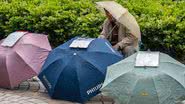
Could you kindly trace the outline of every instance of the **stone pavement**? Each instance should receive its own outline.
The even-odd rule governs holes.
[[[29,91],[19,90],[14,90],[0,89],[0,104],[78,104],[76,103],[69,102],[65,101],[57,100],[50,99],[50,98],[47,93]],[[99,96],[95,97],[90,101],[85,104],[112,104],[112,100],[108,98],[103,98],[102,100],[102,96]]]

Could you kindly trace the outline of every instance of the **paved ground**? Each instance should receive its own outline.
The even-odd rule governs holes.
[[[45,93],[29,91],[18,90],[14,90],[0,89],[0,104],[76,104],[78,103],[74,103],[58,100],[54,100],[50,99],[48,95]],[[102,100],[102,96],[98,96],[94,98],[90,101],[85,104],[112,104],[112,100],[110,99],[105,98],[105,96]]]

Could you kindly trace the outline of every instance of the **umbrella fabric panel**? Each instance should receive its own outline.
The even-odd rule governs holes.
[[[101,89],[101,90],[103,94],[104,95],[109,96],[115,99],[116,104],[128,104],[128,103],[130,100],[132,96],[131,97],[132,93],[132,92],[137,82],[137,78],[138,79],[136,75],[133,73],[129,72],[123,76],[121,76],[117,79],[114,80],[114,83],[112,83],[109,85],[103,87],[103,89]],[[120,100],[123,102],[121,103],[117,102]],[[121,88],[121,92],[120,90]]]
[[[15,52],[12,52],[11,54],[10,52],[8,56],[6,56],[6,66],[7,70],[6,68],[9,78],[9,80],[11,87],[15,86],[19,86],[17,85],[22,81],[26,80],[32,77],[36,74],[28,64],[25,64],[24,60]],[[30,76],[31,75],[33,76]]]
[[[100,38],[96,39],[93,41],[92,42],[94,43],[90,44],[90,45],[87,51],[90,52],[100,52],[113,54],[117,55],[121,57],[120,53],[119,53],[113,49],[111,44],[106,40],[104,39],[98,39]]]
[[[17,44],[29,44],[37,47],[42,48],[46,50],[51,50],[51,47],[48,40],[48,36],[47,35],[39,34],[29,33],[25,35],[20,39],[20,43]]]
[[[61,96],[62,99],[67,99],[71,101],[77,101],[81,102],[85,101],[91,97],[92,96],[93,96],[99,92],[98,90],[96,91],[97,93],[88,93],[88,90],[96,86],[102,80],[104,75],[95,67],[92,64],[81,58],[77,55],[78,56],[74,56],[72,60],[74,61],[73,64],[74,65],[68,65],[63,71],[60,76],[61,76],[58,81],[56,90],[57,90],[54,96]],[[78,64],[81,63],[83,64]],[[62,93],[57,93],[60,92]],[[79,98],[80,95],[80,100]],[[78,87],[79,85],[79,89]],[[77,69],[79,70],[76,70]]]
[[[56,48],[52,50],[49,54],[43,66],[42,67],[42,71],[43,71],[51,64],[57,60],[62,59],[62,58],[67,56],[72,54],[69,54],[72,52],[68,50],[65,50]]]
[[[114,54],[108,54],[97,52],[86,52],[88,53],[79,54],[80,56],[81,57],[85,60],[91,63],[93,64],[91,65],[95,65],[103,74],[107,74],[106,73],[107,66],[109,66],[115,63],[116,62],[120,61],[122,59]],[[105,60],[109,60],[110,61],[105,61]]]
[[[41,68],[44,63],[44,62],[46,59],[49,53],[48,50],[46,50],[42,48],[37,47],[30,44],[25,44],[27,45],[23,44],[25,45],[20,45],[16,47],[17,49],[16,48],[16,53],[19,54],[19,55],[25,62],[27,64],[38,74],[39,73]]]
[[[185,76],[185,68],[182,67],[175,64],[169,63],[161,63],[159,69],[156,70],[158,70],[162,73],[163,73],[172,77],[178,81],[179,83],[185,87],[185,80],[184,82]]]
[[[123,14],[124,14],[129,11],[125,8],[124,8],[119,4],[113,1],[102,1],[100,2],[96,2],[96,3],[99,7],[99,9],[103,9],[101,8],[105,9],[104,8],[112,14],[114,18],[118,20],[122,15]],[[103,10],[102,10],[103,12],[105,11]]]
[[[176,80],[170,76],[165,74],[166,75],[162,75],[155,77],[153,77],[154,85],[155,83],[156,91],[158,92],[158,96],[159,102],[158,104],[176,104],[176,103],[179,99],[180,101],[182,97],[185,97],[185,88]]]
[[[49,90],[48,91],[51,97],[52,95],[53,97],[54,90],[55,92],[55,87],[59,78],[61,74],[64,69],[65,68],[66,68],[69,62],[68,58],[69,59],[72,57],[66,56],[61,59],[58,59],[56,60],[47,67],[48,70],[44,70],[43,68],[43,70],[39,75],[40,80],[41,80],[47,89],[51,89]],[[47,74],[48,73],[50,74]]]
[[[153,80],[150,76],[150,78],[145,78],[139,77],[137,82],[133,90],[131,95],[130,100],[128,103],[129,104],[135,104],[136,101],[137,103],[138,104],[159,104],[158,96],[155,86],[153,82]],[[120,103],[123,104],[125,103]]]
[[[6,66],[6,56],[5,56],[1,54],[0,55],[0,69],[1,67],[0,74],[1,77],[0,80],[1,85],[0,86],[3,87],[10,86],[10,84],[8,72]]]
[[[82,58],[81,57],[82,61],[82,64],[77,66],[79,70],[77,70],[78,77],[79,79],[79,83],[81,87],[80,86],[81,90],[81,95],[83,99],[83,101],[85,101],[94,96],[98,94],[99,92],[100,87],[101,87],[105,77],[105,73],[103,73],[103,71],[97,67],[96,67],[94,63],[89,62],[86,60]],[[88,82],[90,83],[87,83]]]
[[[134,68],[133,67],[134,63],[125,63],[125,65],[120,64],[120,62],[119,62],[115,64],[110,66],[111,67],[108,67],[105,79],[105,83],[104,81],[103,87],[107,86],[109,84],[118,77],[119,77],[129,72],[130,70],[131,72]]]
[[[56,86],[55,91],[56,92],[53,92],[52,98],[62,99],[72,101],[76,101],[81,102],[81,98],[79,84],[77,73],[76,71],[70,71],[74,69],[74,66],[68,65],[63,71],[60,75],[61,75],[58,80],[58,81],[55,86]],[[70,76],[70,77],[67,76],[71,75]],[[65,71],[65,75],[64,73]]]
[[[184,68],[185,70],[185,65],[179,62],[173,58],[166,54],[162,53],[160,53],[160,62],[164,63],[162,62],[170,63],[174,65],[175,65],[175,64],[180,66]]]

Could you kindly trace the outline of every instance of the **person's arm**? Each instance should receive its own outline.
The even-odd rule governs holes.
[[[102,27],[103,27],[102,31],[98,37],[98,38],[102,38],[107,39],[108,35],[108,24],[109,22],[107,18],[104,22]]]
[[[126,28],[126,37],[125,37],[119,42],[115,45],[112,47],[118,50],[119,49],[123,49],[127,46],[132,45],[134,45],[134,42],[137,41],[137,38],[133,35],[131,33],[128,28],[127,30]]]

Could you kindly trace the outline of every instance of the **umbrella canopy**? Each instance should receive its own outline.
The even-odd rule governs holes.
[[[104,84],[101,90],[104,94],[111,97],[115,99],[115,101],[119,104],[176,104],[176,101],[181,100],[185,95],[185,82],[184,80],[185,66],[179,62],[167,55],[163,53],[159,53],[159,66],[155,67],[145,67],[147,66],[141,67],[135,66],[136,58],[138,53],[137,53],[133,55],[109,67],[108,66],[107,75]],[[148,59],[144,57],[145,61]],[[151,61],[149,64],[153,61],[149,60]],[[142,61],[144,60],[139,60]]]
[[[0,44],[0,87],[8,88],[12,88],[18,86],[21,82],[30,78],[38,74],[40,71],[43,64],[43,63],[47,57],[47,56],[51,50],[51,47],[49,43],[48,39],[46,35],[30,33],[25,33],[12,47],[4,46],[4,43],[2,46],[2,44],[6,39],[1,41]],[[15,34],[19,34],[18,32]]]
[[[91,42],[87,48],[72,48],[70,47],[73,41],[74,41],[78,38],[74,38],[61,45],[53,50],[49,55],[45,63],[39,76],[40,79],[48,90],[49,94],[52,98],[66,100],[74,102],[79,102],[81,103],[86,101],[92,97],[99,93],[99,90],[101,87],[105,77],[107,66],[108,66],[115,63],[119,61],[123,58],[121,54],[114,50],[112,48],[110,44],[107,40],[101,39],[95,39]]]
[[[111,13],[113,17],[119,22],[125,26],[130,30],[133,35],[139,39],[141,38],[140,28],[136,20],[133,15],[129,13],[127,9],[123,7],[119,4],[114,1],[102,1],[100,2],[96,2],[97,6],[101,9],[99,10],[105,11],[102,9],[107,9],[105,10],[109,11],[110,15]]]

